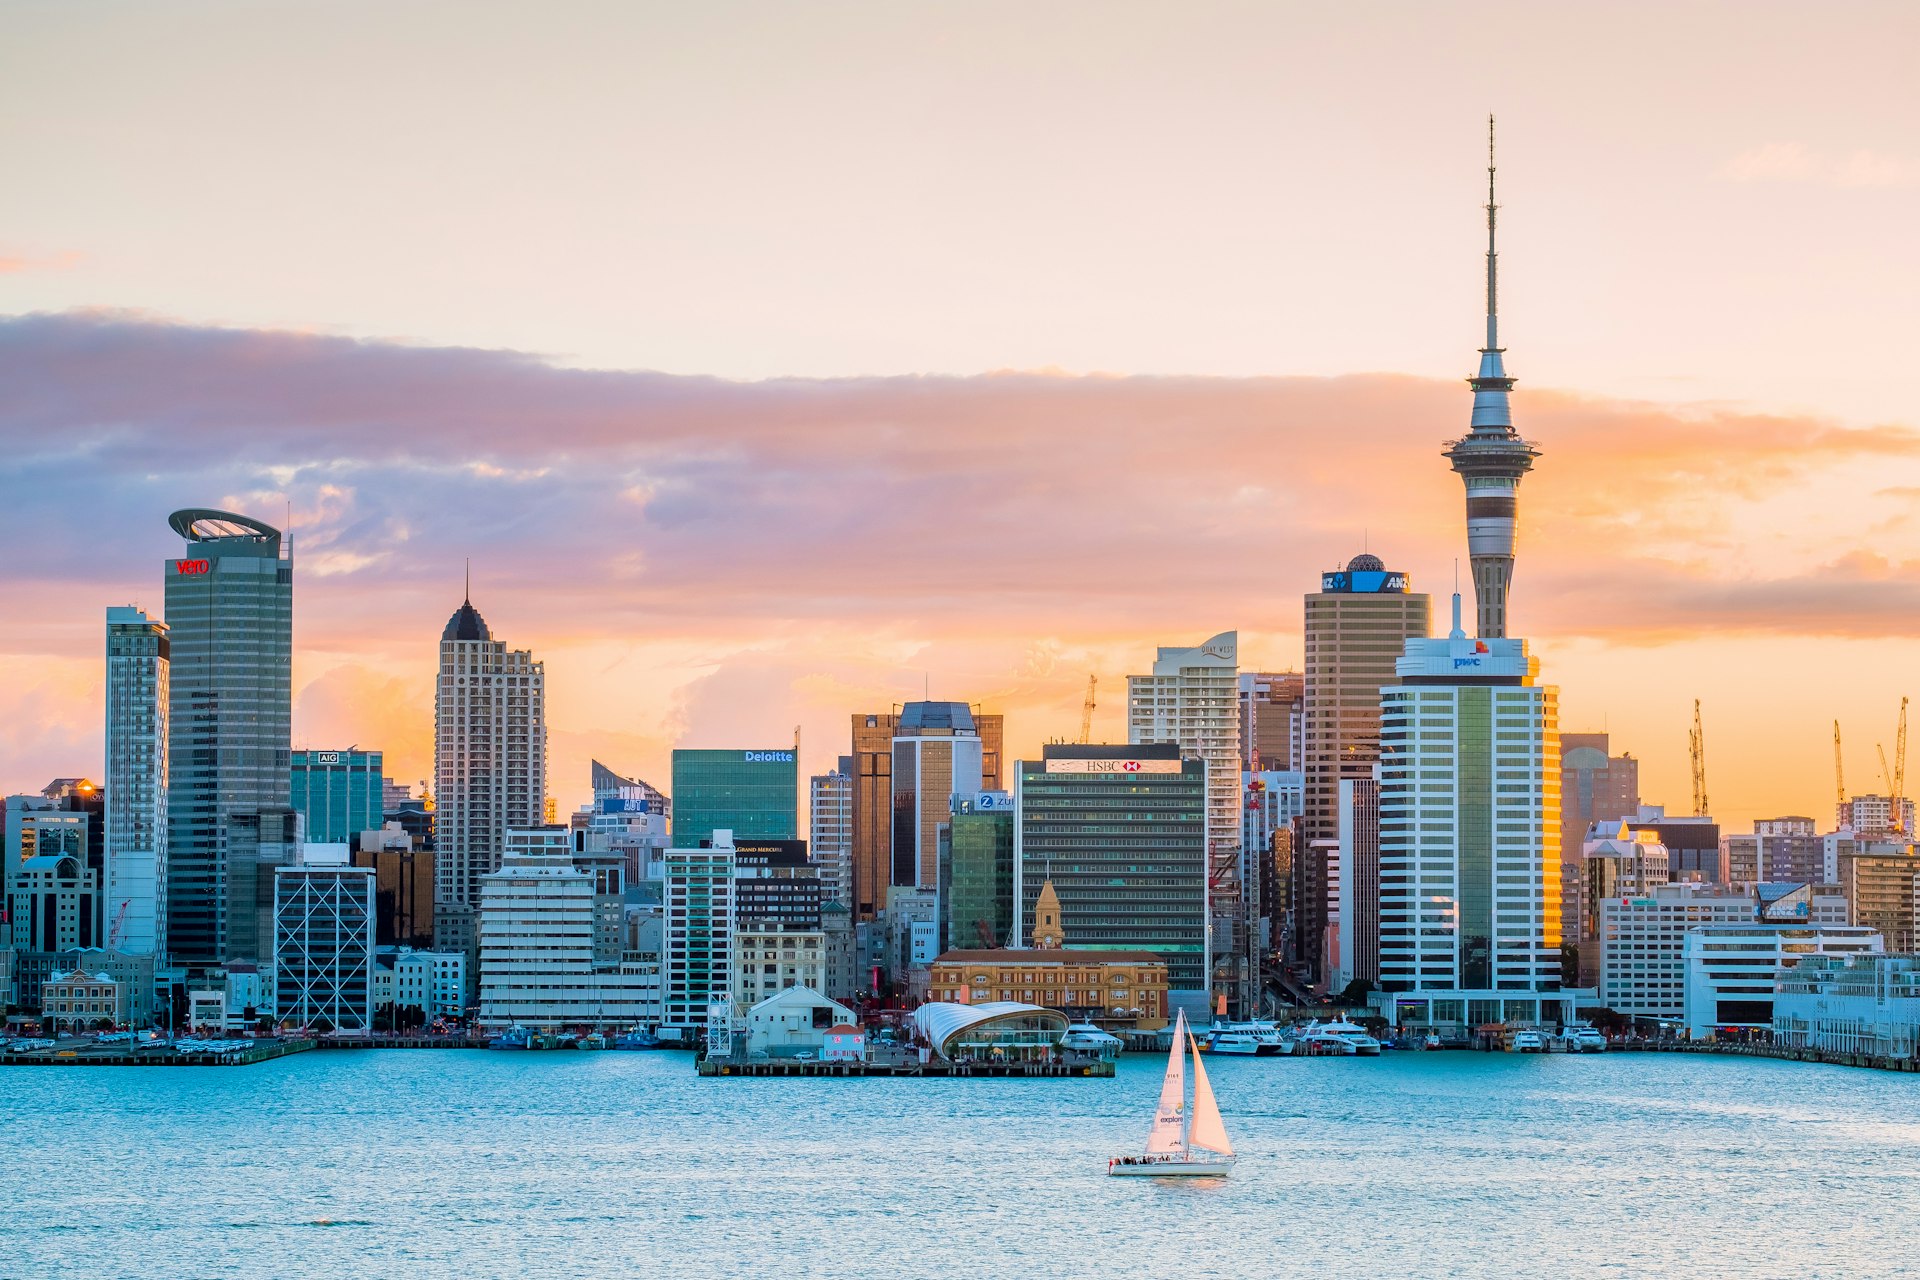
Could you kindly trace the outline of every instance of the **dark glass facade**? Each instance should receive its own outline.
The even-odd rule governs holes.
[[[790,749],[744,750],[679,749],[672,755],[672,840],[676,848],[694,848],[711,839],[715,830],[731,830],[737,840],[762,839],[790,840],[798,838],[798,769],[796,752]]]
[[[291,777],[291,806],[305,817],[305,839],[312,843],[348,843],[363,831],[377,829],[382,825],[384,805],[382,753],[353,750],[305,750],[292,752]]]
[[[1041,886],[1050,876],[1059,899],[1067,949],[1154,951],[1167,962],[1172,991],[1206,991],[1206,767],[1199,759],[1182,760],[1177,745],[1154,744],[1127,747],[1056,745],[1046,747],[1041,761],[1021,761],[1017,767],[1017,852],[1020,904],[1016,930],[1031,921]]]
[[[1003,805],[980,809],[977,797],[959,799],[949,821],[948,844],[950,879],[946,897],[948,948],[994,948],[1020,945],[1013,936],[1014,860],[1014,823],[1010,797]]]

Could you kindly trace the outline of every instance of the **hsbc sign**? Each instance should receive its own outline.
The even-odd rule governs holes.
[[[210,573],[211,565],[208,559],[177,559],[172,562],[178,575],[196,575]]]
[[[1178,759],[1049,759],[1045,761],[1045,772],[1052,774],[1066,773],[1081,774],[1123,774],[1134,773],[1177,774],[1182,772],[1182,762]]]

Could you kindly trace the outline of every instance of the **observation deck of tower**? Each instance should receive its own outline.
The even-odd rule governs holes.
[[[1515,380],[1506,374],[1497,330],[1497,276],[1495,180],[1493,118],[1489,117],[1488,249],[1486,255],[1486,337],[1477,374],[1467,381],[1475,392],[1469,434],[1451,442],[1444,454],[1465,484],[1471,569],[1477,606],[1477,635],[1482,638],[1505,638],[1509,589],[1513,571],[1518,486],[1540,452],[1515,432],[1508,397]]]

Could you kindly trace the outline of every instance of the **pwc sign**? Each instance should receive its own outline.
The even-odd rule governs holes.
[[[195,575],[209,573],[211,568],[210,561],[206,559],[177,559],[172,562],[178,575]]]

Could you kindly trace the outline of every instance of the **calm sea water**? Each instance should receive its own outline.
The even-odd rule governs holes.
[[[699,1081],[684,1053],[312,1052],[245,1068],[0,1068],[0,1275],[138,1277],[978,1276],[1547,1275],[1885,1275],[1920,1268],[1920,1077],[1796,1064],[1672,1055],[1528,1056],[1448,1052],[1353,1060],[1213,1060],[1209,1070],[1243,1161],[1230,1180],[1181,1184],[1104,1177],[1106,1157],[1139,1147],[1163,1060],[1132,1054],[1113,1081]]]

